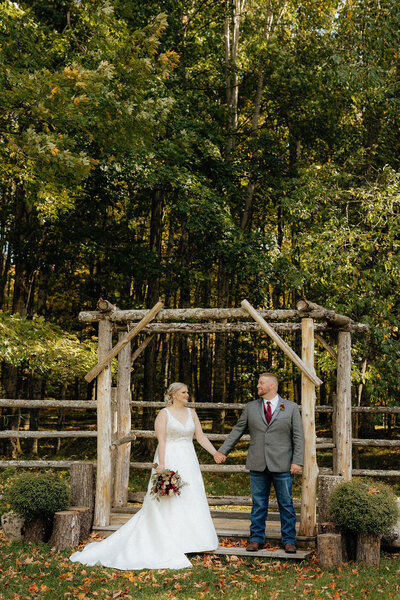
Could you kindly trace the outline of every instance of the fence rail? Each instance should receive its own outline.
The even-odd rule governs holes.
[[[0,399],[0,407],[31,408],[68,408],[97,409],[97,402],[88,400],[49,400],[27,399]],[[202,402],[194,402],[189,405],[194,408],[203,409],[242,410],[246,407],[246,403],[224,403]],[[400,414],[400,406],[388,407],[390,406],[376,406],[372,407],[360,406],[355,406],[351,409],[353,413],[399,414]],[[153,408],[161,408],[165,407],[165,402],[149,401],[150,402],[132,401],[130,403],[132,407]],[[333,413],[333,407],[328,405],[319,405],[314,408],[317,413]],[[299,406],[300,411],[302,406]]]
[[[52,430],[45,431],[13,430],[4,430],[0,432],[0,438],[66,438],[84,438],[82,437],[92,438],[97,437],[97,431],[89,430],[56,431]],[[380,439],[362,439],[352,438],[352,445],[364,447],[366,446],[379,447],[400,447],[400,439],[396,440]],[[316,438],[316,445],[317,449],[324,449],[332,448],[336,447],[331,438]],[[131,432],[136,438],[155,439],[155,432],[152,430],[132,430]],[[205,433],[206,437],[212,441],[222,441],[226,440],[229,434],[215,434]],[[241,437],[241,441],[250,441],[250,436],[246,434]],[[135,438],[128,436],[130,441]]]
[[[12,467],[19,468],[52,468],[69,469],[73,464],[92,464],[95,468],[97,465],[96,461],[70,461],[62,460],[56,461],[44,460],[0,460],[0,468],[8,468]],[[351,473],[355,476],[363,476],[389,478],[400,478],[400,470],[379,470],[353,469]],[[245,465],[207,465],[201,464],[200,468],[202,472],[223,472],[227,473],[240,472],[247,472]],[[131,462],[130,467],[135,469],[150,470],[153,463],[148,462],[142,463]],[[334,470],[320,467],[319,473],[322,474],[332,475]]]
[[[24,408],[37,409],[44,408],[97,409],[97,401],[86,400],[0,399],[0,407]],[[97,438],[97,430],[43,431],[17,430],[2,430],[0,434],[0,439],[10,438],[31,439],[58,438]],[[27,468],[67,468],[80,461],[56,460],[52,461],[40,460],[0,460],[0,468],[12,467]],[[369,447],[396,448],[400,447],[400,440],[374,439],[359,439],[353,438],[352,445],[356,447]],[[247,404],[241,403],[194,402],[189,405],[198,409],[243,410]],[[400,406],[393,407],[383,406],[369,407],[360,406],[352,408],[352,413],[383,414],[400,414]],[[400,470],[379,470],[353,469],[351,474],[378,477],[400,477]],[[246,472],[245,465],[203,465],[199,465],[203,472]],[[165,406],[164,402],[148,402],[130,401],[132,408],[161,408]],[[316,438],[316,449],[332,449],[336,446],[331,438]],[[138,438],[156,438],[153,430],[132,430],[131,433]],[[129,467],[137,469],[150,469],[152,464],[147,462],[131,462]],[[322,405],[314,407],[317,413],[333,413],[333,406]],[[224,441],[229,434],[205,434],[212,441]],[[332,474],[331,469],[320,469],[320,473]],[[250,439],[249,435],[244,435],[241,440],[246,441]],[[95,466],[97,461],[84,461]]]

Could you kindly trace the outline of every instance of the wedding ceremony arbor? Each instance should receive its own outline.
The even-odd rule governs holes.
[[[195,333],[244,332],[261,331],[268,335],[301,371],[301,408],[305,439],[305,455],[303,471],[299,534],[310,538],[316,534],[317,483],[318,471],[316,449],[327,448],[333,449],[333,474],[348,480],[352,477],[352,444],[365,440],[352,440],[351,413],[351,335],[355,332],[366,333],[368,325],[353,322],[350,318],[306,300],[300,300],[295,309],[257,310],[244,299],[240,308],[201,308],[165,309],[160,301],[150,310],[120,310],[106,300],[101,299],[96,310],[79,313],[79,320],[86,323],[98,323],[98,363],[84,378],[89,382],[97,378],[97,469],[94,522],[94,527],[105,529],[109,527],[113,507],[125,507],[128,502],[129,468],[150,469],[151,463],[131,462],[130,447],[133,439],[154,437],[154,431],[132,429],[131,410],[134,406],[162,408],[163,402],[137,402],[131,400],[131,370],[135,360],[155,336],[170,333],[191,334]],[[316,388],[322,384],[314,369],[314,345],[317,340],[337,361],[337,387],[333,406],[316,406]],[[333,439],[316,439],[315,422],[315,411],[333,413]],[[299,357],[279,334],[301,330],[302,350]],[[195,403],[193,407],[217,410],[242,409],[245,405],[236,403]],[[240,472],[245,470],[244,465],[201,465],[202,471],[223,472]],[[116,391],[112,389],[111,360],[118,357],[118,370]],[[131,340],[140,333],[146,336],[135,352],[131,355]],[[337,351],[332,348],[322,336],[325,331],[336,337]],[[223,441],[228,434],[207,434],[211,441]],[[118,342],[113,347],[113,333],[118,335]]]

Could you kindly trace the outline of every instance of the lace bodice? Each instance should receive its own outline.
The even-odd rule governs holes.
[[[166,430],[167,432],[167,441],[192,441],[195,428],[194,422],[192,416],[191,410],[187,407],[187,420],[183,425],[166,407],[167,417],[168,417]]]

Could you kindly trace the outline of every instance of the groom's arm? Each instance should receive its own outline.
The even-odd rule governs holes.
[[[297,405],[295,404],[292,417],[292,439],[293,449],[292,464],[303,466],[304,462],[304,437],[302,421],[301,415]]]
[[[242,414],[225,441],[219,449],[218,452],[226,456],[227,456],[234,447],[246,430],[248,422],[248,407],[246,406]]]

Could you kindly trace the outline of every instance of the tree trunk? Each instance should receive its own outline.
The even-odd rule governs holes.
[[[147,347],[144,354],[144,386],[143,401],[154,401],[158,395],[162,397],[158,386],[157,354],[157,345],[155,338]],[[152,200],[150,227],[150,249],[159,266],[161,259],[162,227],[163,219],[163,198],[160,190],[154,190]],[[146,303],[148,308],[155,306],[159,299],[160,293],[160,278],[157,273],[153,278],[148,280],[148,290]],[[144,408],[143,413],[142,425],[144,429],[152,429],[154,425],[155,414],[154,409]],[[140,451],[148,455],[152,454],[154,450],[154,441],[146,439],[140,441]]]
[[[11,254],[10,245],[4,242],[0,254],[0,309],[5,308],[5,295],[11,264]],[[6,229],[2,224],[0,236],[1,241],[6,239]]]
[[[27,316],[28,310],[28,305],[33,301],[32,292],[32,288],[36,271],[36,267],[32,263],[37,260],[37,253],[38,249],[34,239],[32,239],[37,231],[36,223],[33,223],[33,207],[24,201],[24,191],[21,187],[17,189],[15,196],[15,222],[16,226],[12,236],[10,238],[10,242],[15,268],[12,312]]]
[[[37,302],[36,311],[39,316],[46,316],[47,306],[46,306],[48,291],[48,283],[49,279],[48,270],[40,269],[38,273],[37,280]]]
[[[2,367],[2,385],[6,398],[13,399],[17,398],[18,394],[18,385],[19,375],[18,368],[9,363],[3,362]],[[21,418],[21,413],[20,408],[12,408],[8,409],[3,409],[2,413],[3,419],[3,425],[5,429],[19,429]],[[5,442],[4,454],[15,459],[21,452],[20,438],[11,438],[8,444]]]
[[[219,333],[215,337],[214,381],[213,396],[213,402],[226,402],[226,359],[227,335]],[[229,298],[229,282],[227,273],[224,266],[221,261],[219,268],[218,295],[218,306],[223,307],[228,306]],[[225,411],[214,411],[213,416],[213,431],[217,433],[222,433],[224,428]]]
[[[31,393],[30,397],[33,399],[42,399],[42,380],[33,374],[31,377]],[[37,431],[39,428],[39,409],[29,409],[29,430],[33,431]],[[38,438],[33,438],[31,441],[31,453],[38,456]]]
[[[182,228],[181,252],[180,250],[182,269],[182,275],[180,283],[180,304],[182,308],[186,308],[190,307],[190,275],[189,252],[189,238],[185,223],[183,223]],[[192,376],[191,371],[191,361],[188,336],[179,336],[179,380],[186,384],[190,389]]]

